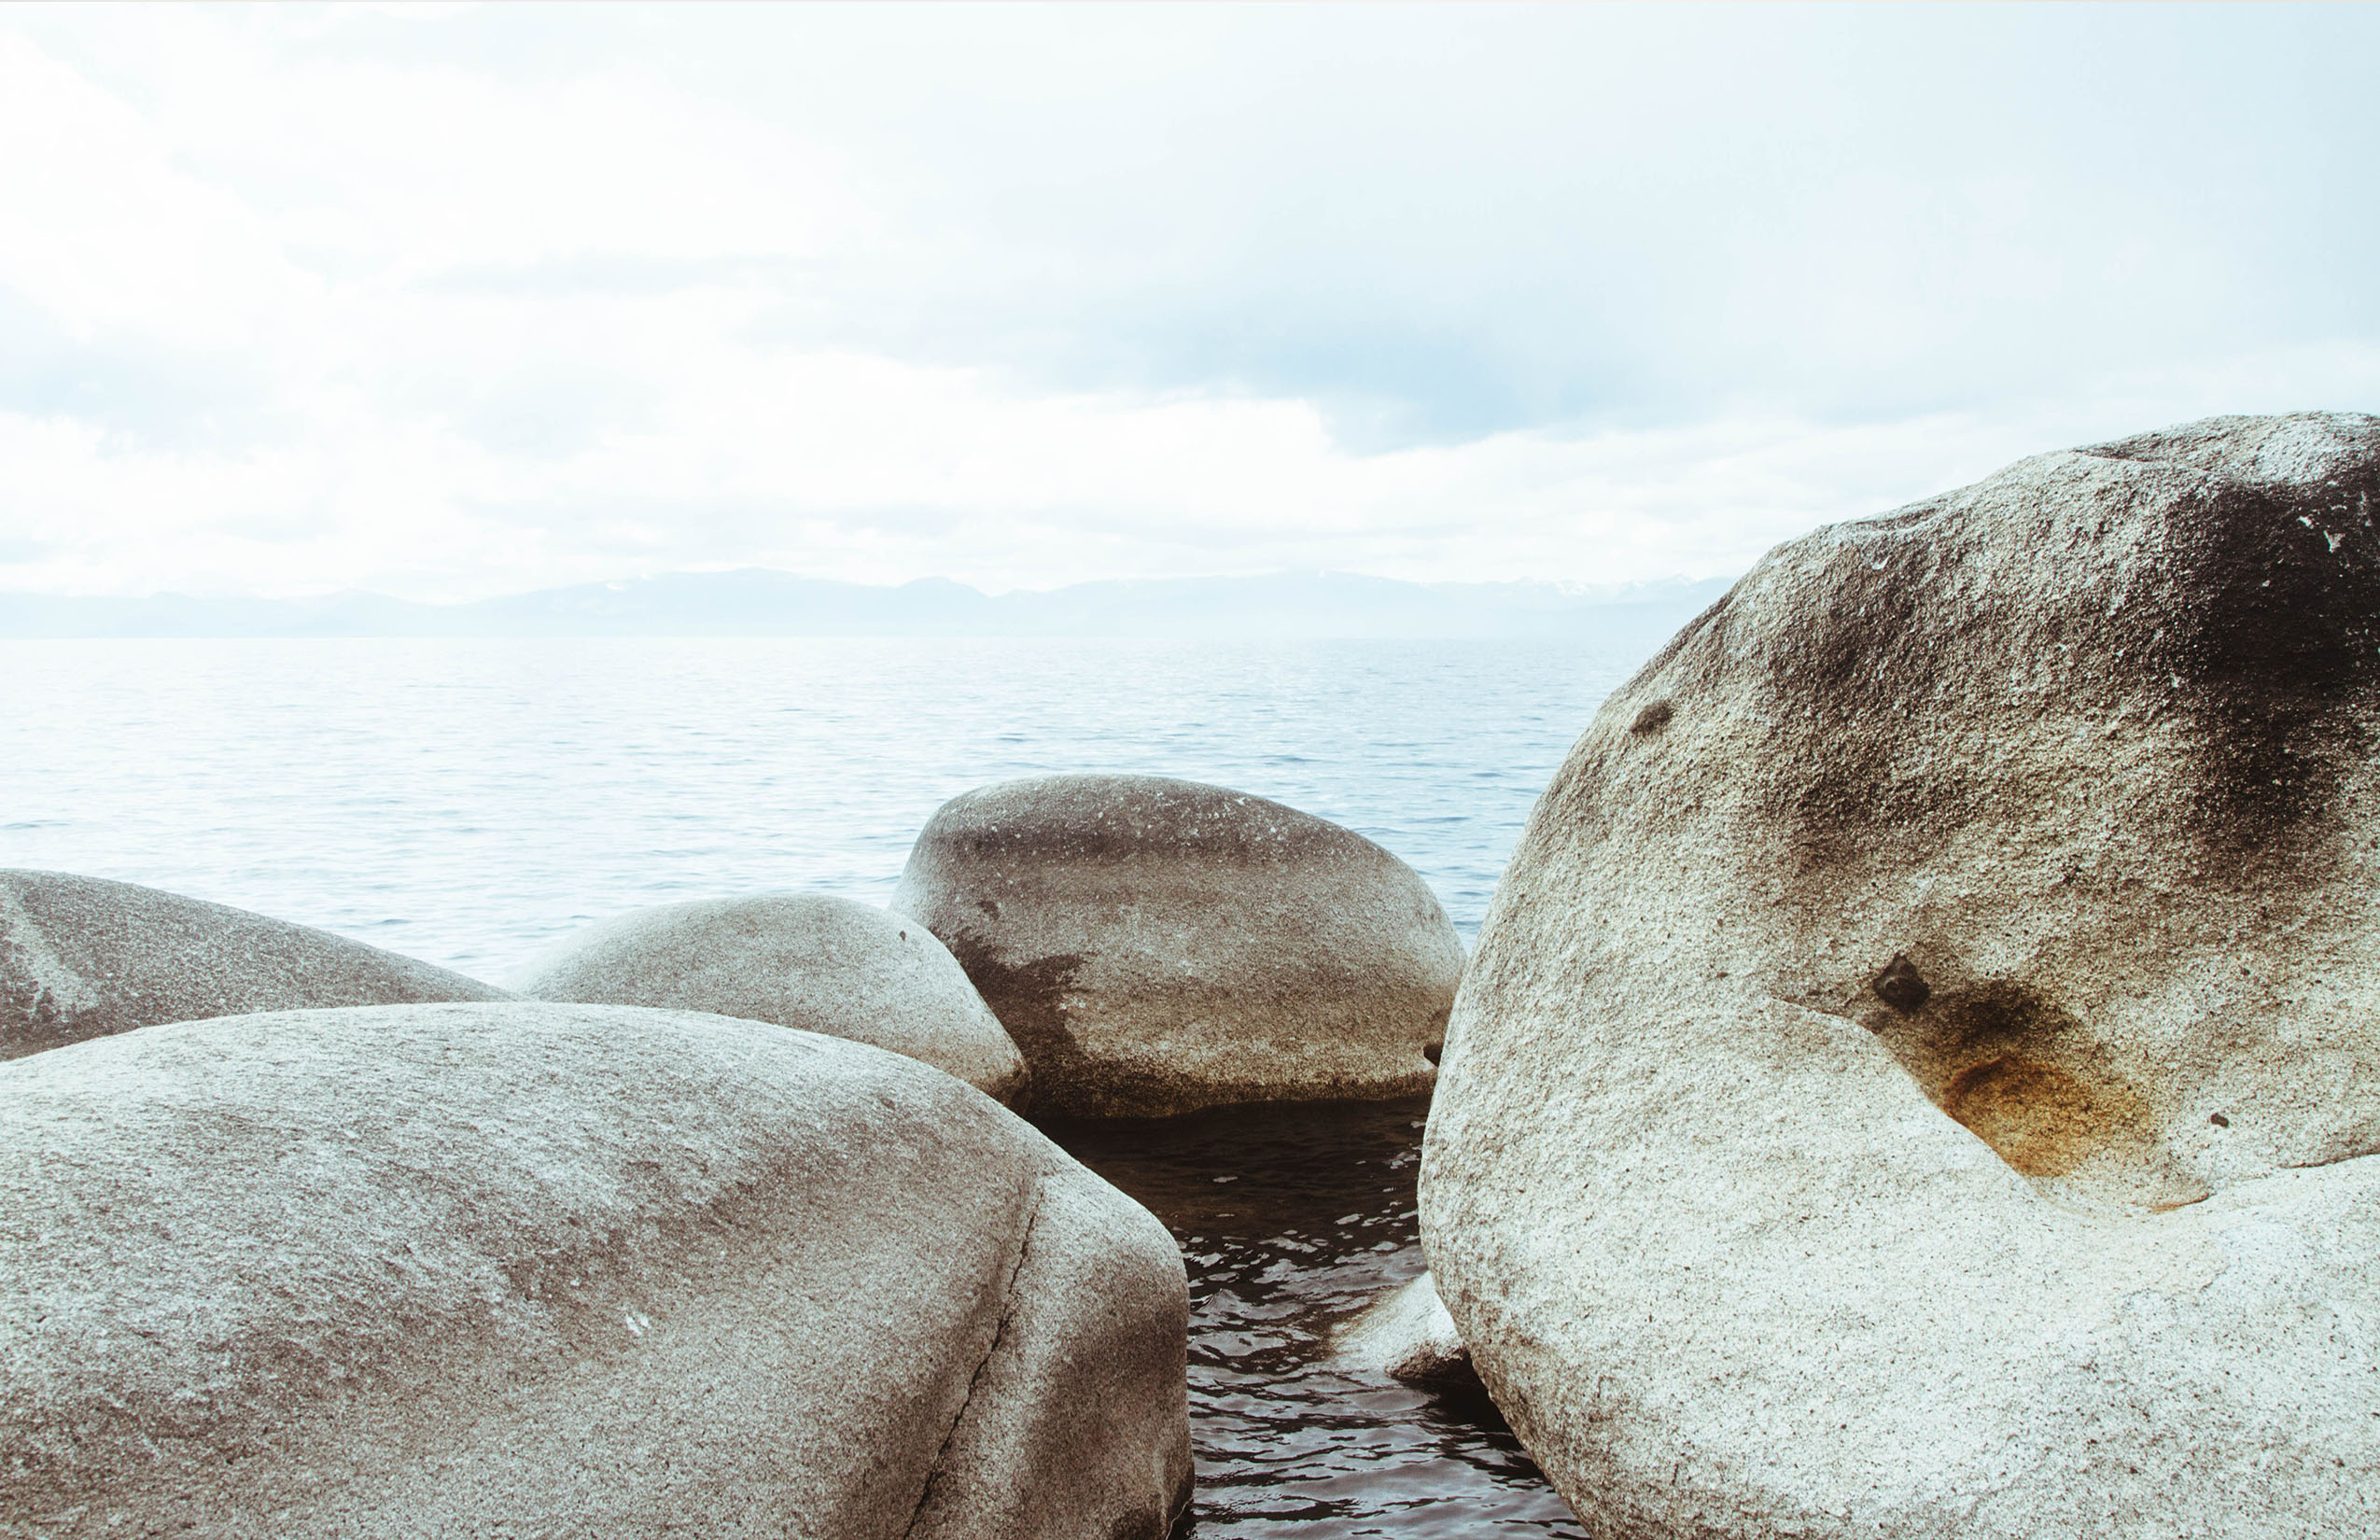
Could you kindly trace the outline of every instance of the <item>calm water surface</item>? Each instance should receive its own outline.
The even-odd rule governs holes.
[[[1181,775],[1267,795],[1357,829],[1414,865],[1469,937],[1534,798],[1601,700],[1639,660],[1536,644],[1349,642],[1248,646],[1157,642],[610,638],[0,642],[0,862],[128,879],[309,923],[500,982],[545,945],[586,921],[661,902],[770,889],[803,889],[883,903],[918,830],[941,801],[985,781],[1043,771],[1108,770]],[[1327,1331],[1362,1303],[1421,1270],[1412,1210],[1421,1104],[1380,1108],[1246,1110],[1157,1125],[1060,1131],[1070,1149],[1164,1218],[1183,1243],[1193,1285],[1192,1397],[1202,1535],[1575,1535],[1580,1532],[1491,1409],[1333,1369]]]

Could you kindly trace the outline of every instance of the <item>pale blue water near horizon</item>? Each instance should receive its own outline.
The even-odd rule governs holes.
[[[318,926],[501,983],[545,946],[587,921],[661,902],[770,889],[820,890],[879,904],[889,897],[915,834],[941,801],[990,779],[1063,770],[1140,771],[1204,779],[1276,798],[1363,832],[1421,872],[1468,940],[1536,795],[1603,699],[1640,660],[1556,644],[1497,642],[1260,643],[746,638],[400,639],[0,641],[0,866],[44,867],[135,881]],[[1325,1351],[1329,1327],[1379,1290],[1421,1270],[1410,1199],[1422,1106],[1225,1113],[1150,1129],[1060,1132],[1071,1149],[1159,1213],[1182,1239],[1193,1283],[1192,1388],[1200,1536],[1578,1535],[1579,1529],[1491,1410],[1335,1371]]]

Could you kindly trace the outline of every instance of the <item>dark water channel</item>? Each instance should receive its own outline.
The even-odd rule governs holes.
[[[1194,1533],[1200,1537],[1582,1536],[1583,1533],[1485,1396],[1433,1394],[1332,1365],[1329,1332],[1365,1304],[1425,1269],[1416,1233],[1415,1187],[1426,1099],[1366,1105],[1284,1105],[1223,1110],[1169,1122],[1051,1128],[1053,1138],[1168,1224],[1183,1250],[1190,1283],[1189,1395],[1197,1475]]]

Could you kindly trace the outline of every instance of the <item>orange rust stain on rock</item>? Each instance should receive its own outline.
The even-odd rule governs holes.
[[[2068,1173],[2126,1122],[2123,1113],[2054,1064],[2015,1055],[2005,1055],[1966,1067],[1952,1079],[1940,1101],[1944,1111],[1991,1146],[2015,1170],[2029,1177],[2057,1177]]]

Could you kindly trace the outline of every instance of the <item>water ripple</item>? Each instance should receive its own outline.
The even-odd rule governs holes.
[[[1421,1272],[1413,1188],[1425,1099],[1365,1106],[1237,1108],[1170,1122],[1057,1128],[1069,1150],[1166,1221],[1182,1245],[1191,1281],[1190,1398],[1198,1479],[1194,1532],[1204,1540],[1333,1540],[1352,1536],[1445,1537],[1492,1534],[1573,1540],[1584,1533],[1487,1400],[1423,1393],[1333,1363],[1330,1331],[1369,1301]]]

